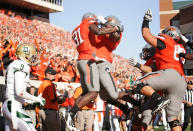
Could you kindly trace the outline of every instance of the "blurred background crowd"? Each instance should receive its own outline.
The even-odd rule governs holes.
[[[15,55],[15,51],[18,44],[23,43],[35,43],[38,50],[38,62],[37,66],[32,66],[31,75],[31,79],[40,80],[40,81],[44,80],[45,76],[45,69],[49,66],[53,67],[57,71],[57,75],[55,81],[58,82],[79,82],[79,75],[77,71],[76,62],[78,54],[76,50],[76,47],[71,37],[70,33],[63,30],[63,29],[47,23],[36,20],[28,20],[24,15],[18,14],[8,10],[2,9],[0,11],[0,40],[1,46],[0,44],[1,51],[0,56],[1,64],[0,69],[1,67],[0,73],[3,77],[5,70],[7,66],[11,61],[16,59]],[[114,75],[117,80],[119,85],[123,88],[128,87],[130,82],[140,76],[140,72],[136,68],[132,67],[128,64],[128,60],[118,55],[113,54],[113,64],[115,68],[114,71],[115,71]]]

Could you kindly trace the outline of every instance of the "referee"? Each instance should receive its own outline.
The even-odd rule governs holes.
[[[184,118],[183,129],[181,130],[185,131],[185,130],[187,127],[190,121],[190,117],[191,119],[191,131],[193,131],[193,83],[192,81],[188,81],[187,86],[186,92],[184,98],[183,102],[184,104],[184,113],[185,113]]]

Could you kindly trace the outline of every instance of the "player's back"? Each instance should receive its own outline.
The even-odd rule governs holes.
[[[95,22],[94,20],[89,18],[90,19],[84,19],[79,26],[78,26],[74,29],[72,33],[72,37],[77,46],[77,49],[79,53],[79,58],[77,59],[95,59],[93,58],[93,54],[95,51],[96,40],[97,36],[94,33],[89,30],[89,28],[90,24],[94,24]]]
[[[16,60],[11,63],[9,65],[6,71],[6,95],[5,93],[6,99],[14,99],[19,101],[23,103],[24,101],[21,97],[17,97],[15,94],[15,73],[18,71],[20,71],[26,74],[25,81],[24,79],[25,83],[23,84],[28,84],[26,83],[29,82],[29,76],[30,70],[30,66],[24,62],[20,60]],[[25,86],[27,85],[23,85]],[[19,88],[18,86],[17,88]]]
[[[111,40],[109,35],[100,35],[102,36],[98,36],[98,39],[102,40],[100,42],[99,40],[96,46],[97,51],[96,55],[99,59],[103,60],[101,59],[104,59],[112,63],[112,51],[116,49],[120,42],[122,35],[120,36],[120,40],[118,41],[113,41]]]

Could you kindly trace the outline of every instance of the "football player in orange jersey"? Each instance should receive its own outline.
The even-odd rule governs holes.
[[[99,94],[101,98],[109,103],[118,107],[127,115],[128,115],[128,109],[126,110],[120,108],[120,104],[119,99],[138,105],[139,104],[137,100],[136,102],[129,94],[130,93],[123,92],[119,92],[115,83],[116,83],[114,79],[112,74],[113,70],[112,61],[112,51],[116,49],[116,48],[119,44],[122,37],[123,27],[123,26],[117,17],[111,15],[111,16],[104,17],[107,22],[103,25],[102,24],[101,29],[106,29],[114,27],[118,27],[118,30],[112,33],[111,33],[104,35],[99,35],[98,37],[101,41],[97,43],[96,48],[96,55],[94,56],[97,64],[99,75],[100,86],[100,90]],[[92,25],[93,28],[91,30],[95,29],[99,29],[95,26],[97,25]]]
[[[154,106],[152,113],[153,115],[159,112],[161,109],[166,108],[167,120],[169,124],[172,131],[177,131],[182,130],[181,127],[179,120],[177,118],[180,111],[180,107],[182,103],[183,96],[185,95],[185,90],[187,85],[184,76],[183,67],[183,63],[184,61],[179,58],[179,53],[185,53],[185,49],[184,46],[178,43],[181,38],[181,33],[177,27],[171,26],[168,27],[163,30],[161,34],[160,34],[156,37],[151,34],[149,27],[149,23],[152,19],[152,15],[150,10],[148,10],[145,14],[143,21],[142,28],[142,34],[145,41],[149,44],[156,48],[155,58],[156,62],[156,67],[158,71],[146,74],[146,75],[141,78],[140,78],[134,82],[133,86],[137,87],[133,90],[144,95],[152,98],[153,102],[155,102]],[[165,97],[164,97],[160,95],[156,92],[158,90],[163,90],[167,92]]]
[[[132,123],[132,127],[133,131],[138,131],[142,129],[142,128],[144,129],[153,131],[153,125],[152,111],[151,107],[152,103],[151,97],[142,97],[143,100],[140,101],[143,101],[141,105],[141,112],[137,112],[137,113],[141,113],[142,117],[143,118],[139,118],[137,114],[133,120]],[[155,58],[154,56],[155,52],[155,48],[148,44],[146,44],[142,50],[142,53],[140,53],[140,58],[143,60],[145,60],[145,64],[140,64],[137,60],[133,58],[129,58],[128,63],[129,61],[129,64],[135,67],[136,67],[141,70],[143,75],[147,74],[145,73],[150,73],[150,72],[158,70],[156,68]]]
[[[77,98],[77,99],[74,106],[73,107],[70,111],[69,119],[73,119],[78,110],[87,104],[91,101],[95,101],[94,100],[97,96],[99,91],[100,91],[99,79],[99,75],[98,68],[96,64],[96,45],[102,41],[102,40],[98,35],[110,34],[111,33],[119,31],[121,28],[117,26],[113,26],[106,28],[101,28],[97,27],[99,26],[96,20],[96,16],[91,13],[87,13],[83,15],[83,18],[81,24],[75,28],[76,29],[72,32],[72,36],[74,40],[74,41],[77,45],[77,49],[79,53],[78,61],[77,64],[80,75],[81,84],[83,89],[83,94]],[[119,104],[117,107],[122,108],[126,110],[124,105]],[[113,103],[118,104],[118,101]]]

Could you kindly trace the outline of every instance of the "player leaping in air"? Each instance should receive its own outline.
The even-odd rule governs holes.
[[[156,63],[156,67],[158,71],[150,73],[149,73],[135,81],[133,85],[133,86],[137,87],[133,90],[135,91],[151,98],[155,104],[153,109],[152,114],[155,114],[167,106],[166,111],[167,116],[167,120],[172,130],[173,131],[177,131],[181,130],[180,122],[177,118],[180,111],[180,107],[182,103],[183,96],[185,95],[186,83],[184,76],[183,67],[183,63],[184,61],[179,58],[179,54],[185,52],[185,49],[183,45],[178,43],[181,38],[181,34],[180,30],[176,27],[172,26],[170,26],[164,29],[161,34],[160,34],[156,37],[152,35],[149,28],[149,24],[152,20],[152,15],[150,10],[148,10],[145,14],[143,21],[142,28],[142,34],[145,41],[152,46],[156,48],[155,57]],[[158,90],[164,90],[166,93],[166,97],[164,97],[160,95],[156,92]]]

